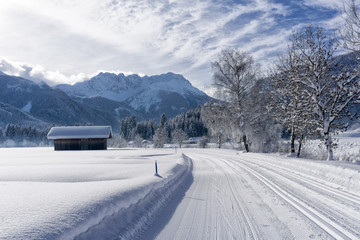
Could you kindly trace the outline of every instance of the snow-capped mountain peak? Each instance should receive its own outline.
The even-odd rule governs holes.
[[[102,72],[85,82],[78,83],[74,85],[58,85],[56,87],[75,97],[86,98],[102,97],[119,102],[123,102],[135,110],[147,112],[161,111],[165,111],[164,108],[173,110],[178,112],[182,110],[187,110],[207,101],[209,97],[204,93],[198,89],[192,86],[190,82],[181,75],[169,72],[165,74],[150,76],[145,76],[141,77],[135,74],[126,76],[121,73],[117,75],[113,73]]]

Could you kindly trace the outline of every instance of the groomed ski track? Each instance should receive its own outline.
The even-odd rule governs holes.
[[[211,149],[202,151],[189,149],[183,150],[186,157],[190,158],[193,163],[193,182],[185,194],[173,199],[158,217],[159,221],[155,221],[141,236],[140,239],[360,239],[360,193],[351,189],[346,189],[332,179],[327,179],[322,176],[317,176],[297,166],[298,162],[290,159],[286,162],[281,161],[274,155],[243,153],[232,151]]]

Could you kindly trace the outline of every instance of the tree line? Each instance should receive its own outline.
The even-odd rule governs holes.
[[[23,126],[15,124],[7,124],[4,130],[3,131],[1,127],[0,129],[0,144],[9,143],[7,144],[13,145],[17,145],[26,142],[30,142],[34,144],[40,144],[38,143],[48,144],[49,142],[47,139],[47,134],[49,130],[49,128],[45,128],[39,129],[29,125],[25,126]]]
[[[290,132],[290,153],[296,153],[295,141],[298,141],[297,155],[299,156],[303,142],[307,139],[320,138],[326,146],[329,160],[333,160],[333,136],[339,132],[347,130],[349,121],[357,117],[356,106],[359,102],[360,90],[359,72],[357,68],[351,69],[335,60],[335,54],[341,43],[339,37],[326,35],[321,27],[308,26],[302,30],[294,32],[289,40],[288,51],[280,57],[266,78],[261,76],[258,65],[254,63],[252,56],[238,49],[226,49],[219,55],[218,59],[212,63],[214,84],[219,99],[224,101],[220,103],[209,103],[204,106],[204,115],[213,134],[218,135],[220,142],[223,135],[227,134],[243,143],[243,148],[250,152],[249,141],[255,142],[258,146],[254,150],[266,151],[276,144],[282,127]],[[343,35],[343,42],[351,37],[351,42],[347,46],[351,46],[356,53],[360,44],[359,35]],[[348,17],[358,17],[354,2],[351,3],[351,13]],[[355,22],[360,23],[359,18]],[[348,24],[354,23],[348,20]],[[355,45],[355,36],[357,41]]]
[[[120,129],[120,135],[126,142],[133,141],[136,146],[141,146],[142,140],[153,141],[155,147],[163,147],[167,143],[175,143],[180,145],[191,137],[200,137],[207,136],[208,130],[204,123],[202,122],[201,113],[201,108],[200,106],[185,113],[182,113],[169,121],[164,113],[159,120],[159,124],[157,124],[156,120],[152,120],[137,122],[135,115],[122,119]]]

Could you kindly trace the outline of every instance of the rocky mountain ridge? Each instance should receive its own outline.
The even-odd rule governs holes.
[[[207,95],[191,85],[189,81],[177,74],[169,73],[156,76],[142,77],[135,75],[126,76],[123,74],[101,73],[87,81],[72,85],[59,85],[52,88],[45,83],[39,84],[23,78],[0,73],[0,83],[2,87],[0,91],[0,111],[8,113],[6,117],[0,118],[0,128],[9,123],[14,123],[14,119],[9,116],[14,114],[18,117],[16,123],[20,125],[34,125],[38,126],[87,124],[100,125],[111,125],[116,130],[120,129],[120,119],[134,114],[139,120],[154,119],[158,120],[163,112],[169,117],[172,117],[203,104],[210,99]]]

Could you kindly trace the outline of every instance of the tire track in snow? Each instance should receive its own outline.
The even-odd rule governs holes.
[[[237,214],[239,218],[243,216],[244,216],[246,226],[250,231],[246,232],[249,234],[250,239],[252,239],[257,240],[262,238],[259,238],[255,227],[252,220],[251,220],[249,212],[244,207],[237,199],[238,199],[235,193],[232,181],[230,181],[228,176],[226,176],[232,195],[236,200],[235,203],[237,207],[240,211],[237,211]],[[247,237],[246,239],[248,239]]]
[[[296,197],[278,185],[274,183],[264,176],[247,166],[243,162],[244,160],[240,163],[232,158],[230,161],[235,165],[245,170],[251,174],[275,193],[313,222],[320,227],[330,235],[336,239],[359,239],[360,236],[352,232],[340,225],[335,222],[331,221],[328,217],[314,208],[305,203],[300,199]]]
[[[217,234],[216,219],[218,217],[219,209],[216,205],[215,196],[215,190],[213,182],[213,172],[214,170],[211,165],[197,161],[194,165],[193,172],[194,180],[192,184],[185,194],[181,202],[176,207],[176,211],[172,214],[172,218],[168,220],[165,226],[155,235],[149,236],[148,232],[144,234],[143,240],[154,239],[165,240],[172,239],[176,240],[207,239],[215,239]],[[150,229],[154,229],[153,225]]]
[[[237,217],[237,220],[243,220],[245,227],[242,231],[242,236],[236,236],[236,238],[245,239],[255,239],[253,240],[265,239],[264,237],[257,228],[254,224],[254,222],[249,212],[244,206],[244,205],[239,199],[238,194],[234,189],[233,181],[230,180],[230,174],[226,172],[226,171],[223,167],[221,173],[225,173],[224,175],[226,179],[227,186],[229,187],[231,195],[234,200],[236,207],[232,209],[234,210]],[[214,167],[221,167],[218,162],[213,160],[213,159],[205,157],[202,155],[197,154],[193,154],[192,153],[193,159],[205,159],[209,162],[211,162]],[[227,226],[231,226],[235,224],[233,223],[231,224],[227,219],[227,215],[222,217],[223,220],[227,221]],[[222,199],[218,198],[218,202],[222,203]],[[219,212],[223,214],[222,210]]]

